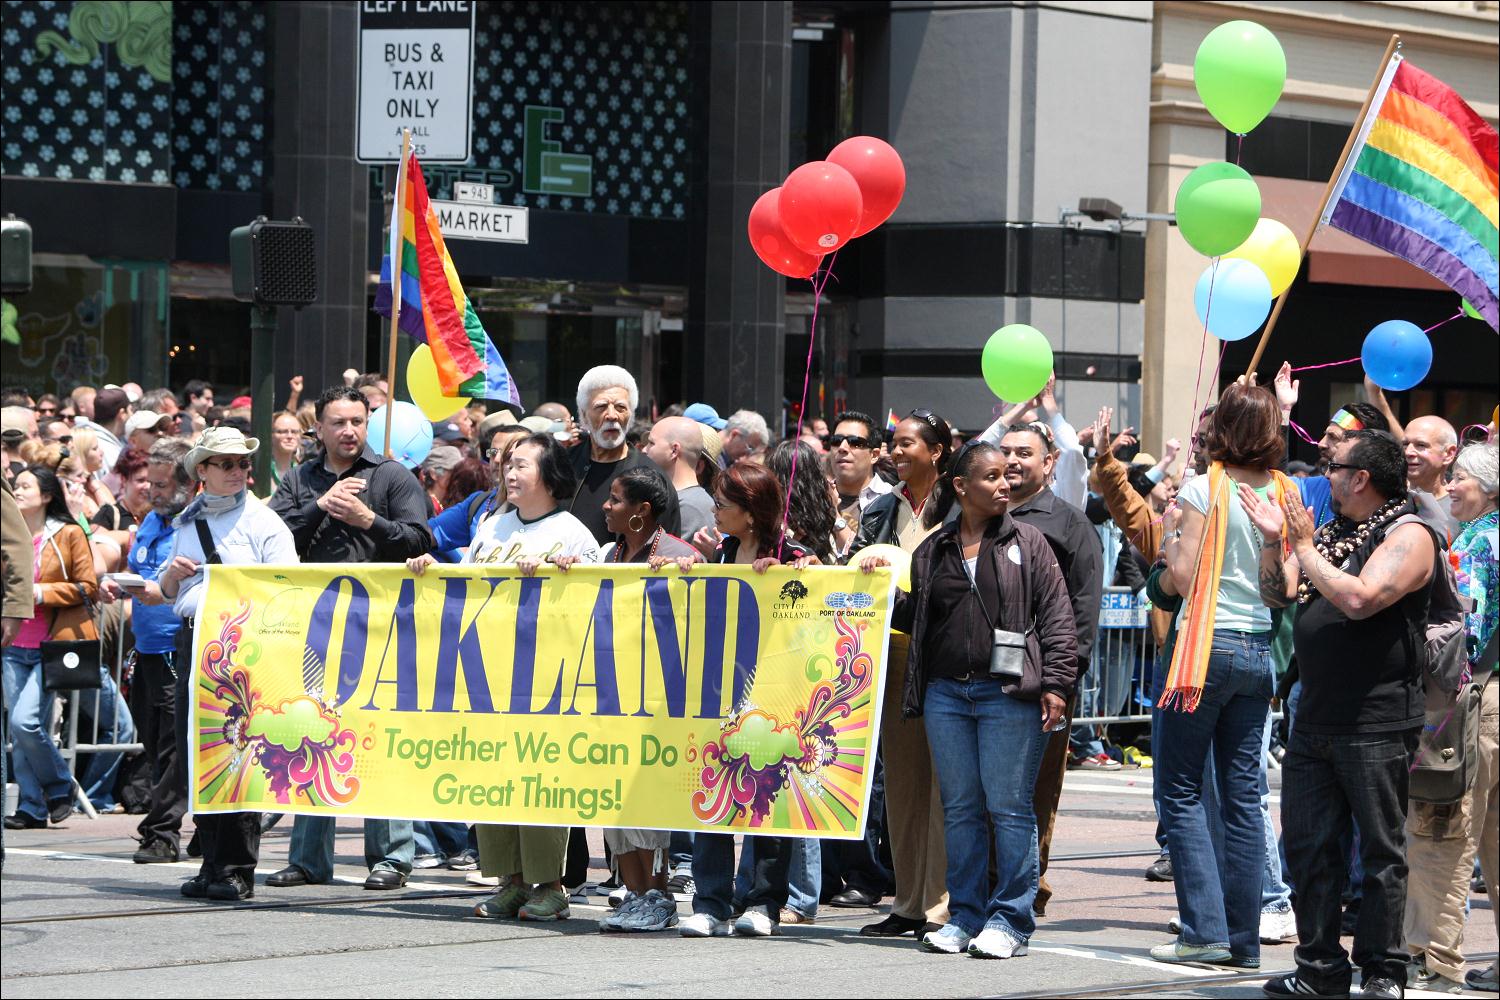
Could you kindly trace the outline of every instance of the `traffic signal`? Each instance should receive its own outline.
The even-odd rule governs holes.
[[[314,232],[300,217],[287,221],[272,221],[260,216],[252,223],[232,230],[230,236],[230,254],[232,289],[235,299],[252,302],[258,306],[292,306],[300,308],[317,300],[317,283]]]
[[[32,230],[29,224],[13,215],[9,215],[0,220],[0,293],[11,295],[29,293],[33,283],[32,244]]]

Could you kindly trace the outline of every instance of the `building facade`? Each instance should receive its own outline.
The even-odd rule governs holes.
[[[528,244],[452,240],[448,243],[472,302],[520,383],[526,404],[570,399],[579,374],[593,363],[619,363],[639,374],[645,409],[698,400],[787,420],[801,395],[815,302],[808,282],[782,280],[755,259],[743,228],[754,198],[850,134],[882,135],[901,152],[909,173],[905,199],[889,223],[838,253],[812,342],[808,413],[830,417],[847,406],[881,414],[927,404],[970,431],[990,422],[998,404],[978,376],[980,348],[993,329],[1015,321],[1037,326],[1053,343],[1063,406],[1080,427],[1105,404],[1145,431],[1147,448],[1185,430],[1201,335],[1189,299],[1202,262],[1166,223],[1091,220],[1074,212],[1081,198],[1109,199],[1130,215],[1169,211],[1177,182],[1197,163],[1239,153],[1266,190],[1266,214],[1288,222],[1326,175],[1391,28],[1403,31],[1411,57],[1495,118],[1494,4],[1115,2],[556,3],[490,0],[476,4],[470,161],[423,165],[433,198],[451,198],[459,181],[493,185],[498,202],[530,210]],[[130,379],[150,385],[206,378],[232,393],[250,381],[249,307],[230,296],[227,232],[257,216],[306,219],[317,232],[320,298],[313,307],[278,311],[275,385],[301,373],[311,387],[384,364],[382,321],[372,313],[391,170],[355,161],[359,5],[351,2],[6,3],[0,6],[0,209],[33,225],[37,263],[34,291],[14,299],[20,343],[0,344],[6,382],[45,392]],[[1374,283],[1368,255],[1320,235],[1267,357],[1299,360],[1317,330],[1319,361],[1356,354],[1365,328],[1397,314],[1418,321],[1449,296],[1401,264]],[[1286,97],[1239,152],[1195,100],[1191,54],[1207,29],[1237,16],[1259,19],[1281,37],[1291,67]],[[1440,349],[1432,405],[1467,405],[1495,385]],[[1340,394],[1356,368],[1305,383],[1309,413]],[[1445,328],[1467,350],[1494,349],[1468,321]],[[572,171],[564,183],[537,170],[542,147]],[[1244,361],[1230,348],[1219,381]],[[1209,364],[1198,394],[1213,394]]]

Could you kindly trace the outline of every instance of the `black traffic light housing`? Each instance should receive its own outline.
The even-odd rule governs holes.
[[[32,230],[29,224],[13,215],[8,215],[0,221],[0,293],[11,295],[25,294],[30,291],[33,283]]]
[[[300,308],[317,300],[317,272],[313,229],[299,217],[286,221],[271,221],[262,216],[250,224],[233,229],[230,235],[230,255],[232,290],[236,299],[251,302],[258,306],[291,306]]]

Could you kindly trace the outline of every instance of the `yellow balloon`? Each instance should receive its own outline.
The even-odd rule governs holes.
[[[1281,295],[1295,279],[1301,264],[1301,254],[1299,241],[1289,228],[1276,220],[1261,218],[1250,236],[1240,246],[1224,256],[1244,259],[1259,266],[1269,279],[1273,298]]]
[[[445,396],[442,392],[435,363],[428,344],[421,344],[412,353],[406,373],[406,384],[413,403],[433,422],[444,420],[470,405],[471,399]]]
[[[911,593],[911,554],[894,544],[878,544],[869,546],[850,556],[846,565],[856,567],[867,557],[878,557],[886,559],[890,564],[890,569],[896,580],[897,587],[906,592]]]

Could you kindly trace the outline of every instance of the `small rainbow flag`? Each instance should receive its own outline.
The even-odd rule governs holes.
[[[1497,132],[1452,89],[1396,54],[1386,68],[1344,168],[1335,181],[1321,221],[1418,266],[1462,295],[1492,327],[1500,331],[1500,305],[1497,301],[1497,258],[1500,254],[1497,217]]]
[[[400,167],[396,183],[389,251],[382,261],[381,282],[373,307],[378,314],[389,317],[392,309],[391,261],[400,260],[401,308],[398,326],[416,342],[429,344],[444,395],[498,400],[521,408],[520,395],[503,359],[488,336],[465,293],[443,239],[417,159],[413,154]]]
[[[894,409],[888,409],[888,415],[885,427],[887,433],[894,432],[899,422],[899,417]]]

